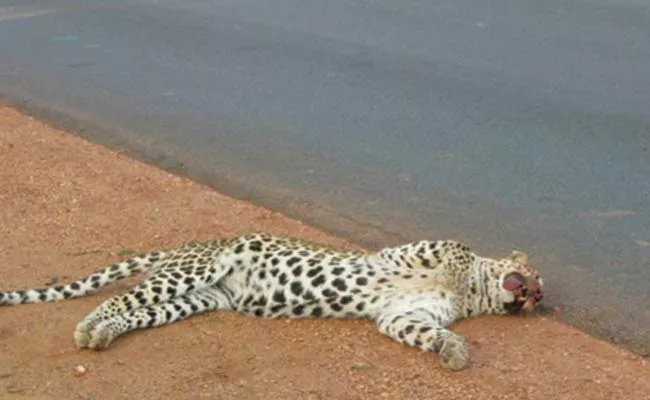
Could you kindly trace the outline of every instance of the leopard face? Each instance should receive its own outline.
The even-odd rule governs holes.
[[[542,301],[544,297],[543,288],[544,282],[537,272],[529,263],[527,255],[518,251],[513,251],[509,256],[501,260],[503,268],[502,268],[499,279],[500,284],[499,293],[499,297],[502,303],[504,311],[507,313],[513,314],[532,311],[537,304]]]

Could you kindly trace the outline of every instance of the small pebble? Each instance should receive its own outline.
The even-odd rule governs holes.
[[[86,371],[87,372],[86,368],[82,365],[78,365],[75,367],[74,374],[75,376],[79,377],[85,375]]]
[[[46,286],[50,286],[56,284],[58,282],[58,278],[56,277],[52,277],[46,282]]]

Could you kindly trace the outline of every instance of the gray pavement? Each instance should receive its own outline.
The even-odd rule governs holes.
[[[650,127],[650,3],[639,0],[516,0],[326,1],[298,0],[148,1],[0,0],[0,95],[31,112],[106,145],[130,151],[137,156],[242,197],[280,209],[336,231],[346,231],[337,224],[347,220],[352,237],[374,247],[396,238],[455,238],[467,241],[479,252],[495,255],[517,248],[525,249],[547,278],[549,305],[561,307],[566,321],[644,354],[650,354]],[[365,230],[385,232],[386,236],[366,236]]]

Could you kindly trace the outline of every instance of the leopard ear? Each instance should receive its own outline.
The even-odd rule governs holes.
[[[524,265],[528,265],[528,258],[527,254],[517,250],[513,250],[510,255],[509,258],[514,261]]]

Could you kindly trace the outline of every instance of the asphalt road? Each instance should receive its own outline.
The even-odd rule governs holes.
[[[400,0],[315,1],[311,0],[125,1],[0,0],[0,92],[6,100],[100,142],[126,151],[245,198],[276,207],[336,231],[338,220],[360,222],[354,234],[372,246],[384,244],[364,237],[363,232],[376,229],[409,238],[459,238],[484,254],[496,255],[517,247],[526,250],[547,279],[549,305],[561,307],[566,321],[650,355],[650,132],[650,3],[643,0]]]

